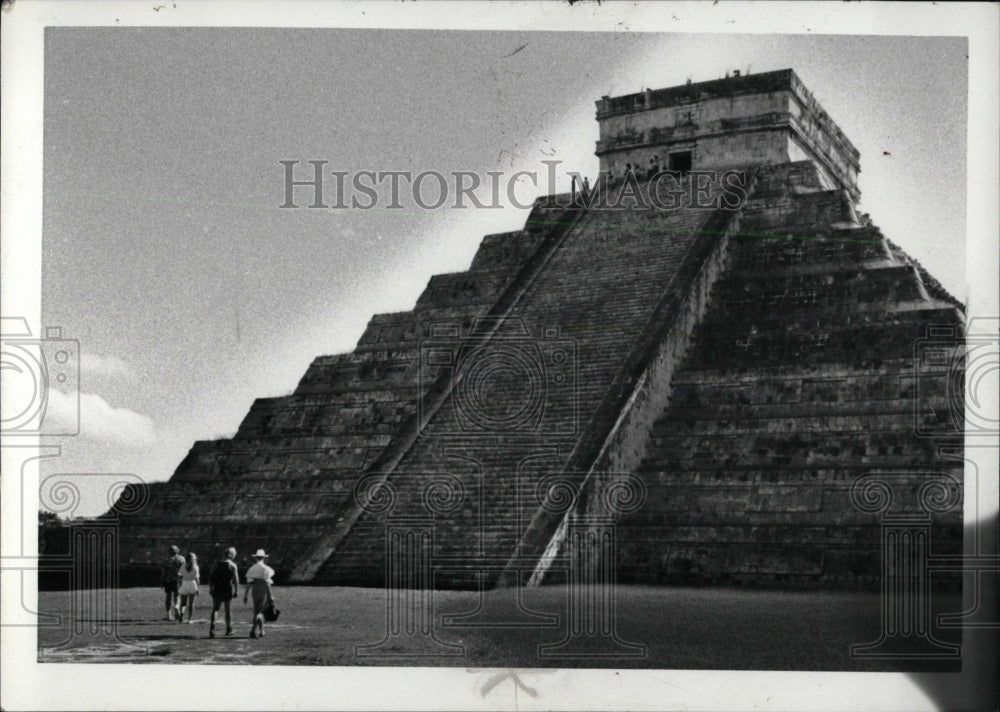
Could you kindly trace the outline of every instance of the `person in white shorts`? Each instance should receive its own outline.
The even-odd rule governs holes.
[[[178,623],[183,622],[185,610],[188,617],[187,623],[191,624],[194,611],[196,598],[199,592],[200,571],[196,554],[192,552],[187,552],[185,564],[180,571],[180,586],[179,591],[181,608]]]

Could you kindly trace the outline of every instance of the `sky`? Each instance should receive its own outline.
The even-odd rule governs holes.
[[[734,35],[215,28],[62,28],[46,30],[42,319],[80,342],[79,436],[61,439],[62,457],[42,472],[135,473],[148,481],[167,480],[195,440],[232,435],[255,398],[291,393],[315,356],[352,350],[373,313],[409,310],[433,274],[465,270],[484,234],[521,228],[528,212],[521,208],[423,210],[409,202],[401,209],[307,209],[308,194],[296,193],[299,209],[284,209],[284,159],[302,162],[328,160],[327,170],[516,172],[547,170],[542,161],[561,160],[560,172],[596,173],[594,103],[597,98],[721,77],[734,69],[755,73],[791,67],[861,152],[861,206],[886,235],[924,265],[956,298],[966,299],[965,260],[967,61],[965,39],[927,37]],[[48,417],[70,419],[78,397],[53,391]],[[92,493],[75,513],[86,516],[106,509],[105,497]],[[524,203],[535,195],[522,180],[517,194]]]

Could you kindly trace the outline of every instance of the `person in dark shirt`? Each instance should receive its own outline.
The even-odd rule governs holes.
[[[162,586],[165,592],[166,621],[180,617],[179,602],[179,590],[181,574],[181,569],[185,563],[184,557],[179,554],[179,548],[175,545],[170,545],[168,557],[162,565]]]
[[[232,631],[231,618],[231,601],[238,596],[239,582],[238,568],[235,563],[236,551],[232,546],[225,550],[224,557],[214,563],[210,576],[210,594],[212,598],[213,606],[210,621],[209,637],[215,638],[215,622],[216,614],[223,605],[225,609],[226,635],[231,635]]]
[[[647,172],[647,179],[651,179],[656,176],[659,172],[659,167],[657,159],[655,156],[651,156],[649,160],[649,166]]]

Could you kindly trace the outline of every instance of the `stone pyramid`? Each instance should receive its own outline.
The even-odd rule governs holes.
[[[963,306],[857,211],[859,154],[791,70],[691,84],[597,101],[601,186],[591,195],[539,197],[521,231],[485,236],[467,272],[433,276],[411,312],[374,315],[353,353],[315,358],[292,395],[256,400],[233,438],[195,443],[170,480],[123,496],[134,506],[118,508],[123,583],[151,580],[169,543],[208,556],[232,544],[242,553],[265,547],[282,581],[330,585],[380,585],[399,578],[393,547],[409,535],[427,569],[413,574],[412,587],[468,588],[565,580],[567,553],[613,532],[614,576],[625,582],[857,587],[878,583],[886,517],[911,516],[927,520],[935,553],[961,551],[961,425],[954,420],[962,383]],[[950,502],[928,514],[922,502]]]

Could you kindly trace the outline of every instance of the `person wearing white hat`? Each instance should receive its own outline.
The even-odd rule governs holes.
[[[256,561],[248,570],[246,574],[246,585],[244,591],[244,604],[247,603],[248,593],[253,592],[253,621],[250,634],[250,638],[263,637],[264,633],[264,612],[272,602],[271,588],[274,570],[263,561],[268,556],[263,549],[258,549],[253,557]]]

